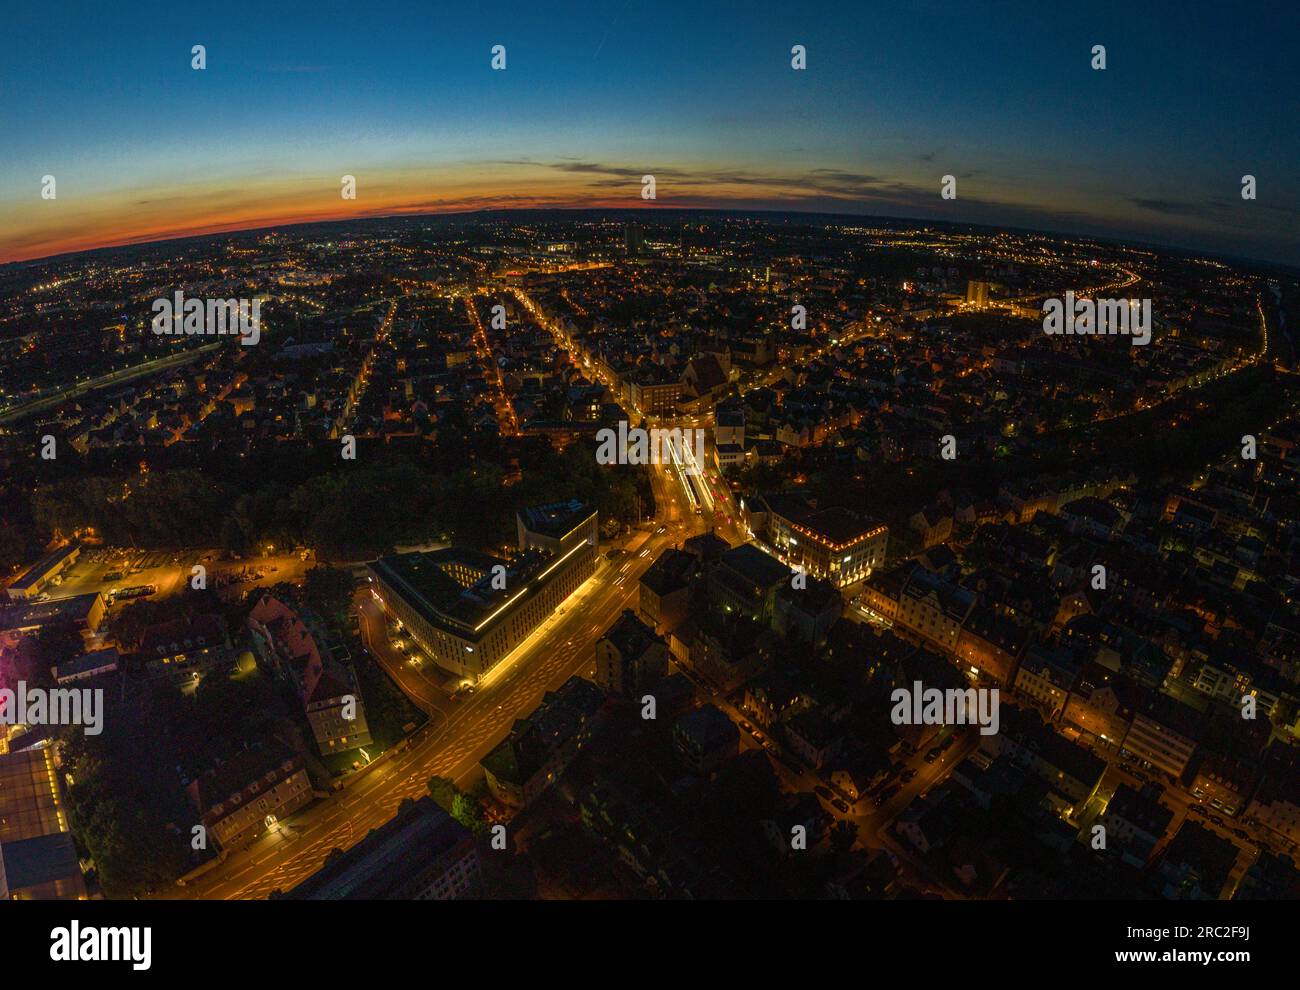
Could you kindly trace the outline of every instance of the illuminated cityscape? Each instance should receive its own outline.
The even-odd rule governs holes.
[[[241,158],[196,128],[193,160],[171,140],[107,173],[116,139],[74,109],[39,140],[20,96],[15,156],[0,172],[0,380],[0,894],[17,901],[137,902],[258,900],[293,925],[302,901],[606,901],[1145,902],[1171,912],[1180,902],[1295,900],[1300,890],[1300,397],[1294,330],[1300,305],[1295,192],[1273,193],[1298,157],[1294,125],[1247,166],[1206,131],[1217,191],[1178,141],[1167,146],[1179,193],[1123,186],[1161,142],[1147,109],[1131,108],[1149,143],[1073,169],[1049,125],[1031,170],[1027,131],[957,127],[941,146],[929,122],[876,159],[830,124],[868,114],[816,73],[847,72],[844,45],[787,12],[756,12],[735,37],[775,44],[773,67],[721,49],[716,88],[754,94],[648,95],[644,117],[614,106],[649,70],[616,11],[577,30],[593,65],[538,68],[560,25],[486,18],[472,62],[447,54],[448,92],[501,116],[501,134],[476,139],[461,109],[438,110],[448,147],[416,154],[427,107],[379,109],[349,87],[364,64],[379,94],[414,93],[402,66],[420,50],[392,33],[425,15],[404,5],[375,35],[330,23],[289,51],[289,15],[267,16],[280,55],[257,70],[266,105]],[[184,43],[144,30],[140,50],[175,46],[178,78],[149,97],[116,82],[88,100],[129,115],[219,114],[237,132],[252,85],[212,24],[177,12]],[[1084,31],[1072,88],[1133,86],[1119,39],[1099,54]],[[1190,916],[1113,912],[1099,950],[1151,948],[1149,925]],[[925,62],[976,61],[949,35],[971,15],[953,12]],[[708,77],[656,27],[646,41],[699,86]],[[77,22],[65,49],[22,21],[19,36],[65,60],[94,30]],[[1240,151],[1272,121],[1272,95],[1241,118]],[[919,84],[907,74],[879,114],[914,114]],[[541,94],[550,80],[560,101],[592,94],[568,124]],[[481,24],[458,12],[428,58]],[[788,170],[768,144],[765,128],[792,128]],[[1001,140],[1008,175],[1033,172],[1015,198],[995,176]],[[1224,928],[1201,947],[1240,949],[1248,937]],[[735,136],[733,157],[715,157],[711,125]],[[331,129],[320,114],[335,92],[346,121]],[[665,105],[683,118],[655,151]],[[1173,117],[1202,110],[1170,96]]]

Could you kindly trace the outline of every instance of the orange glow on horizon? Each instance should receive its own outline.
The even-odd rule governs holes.
[[[258,184],[197,184],[150,190],[136,188],[78,197],[75,191],[60,184],[58,200],[25,202],[12,208],[0,245],[0,263],[38,259],[60,254],[165,240],[298,224],[414,214],[456,213],[505,209],[620,209],[725,206],[765,198],[789,198],[789,188],[711,182],[659,184],[657,201],[642,200],[639,181],[629,181],[626,192],[587,182],[583,177],[518,176],[513,169],[489,166],[455,171],[410,170],[356,171],[357,200],[342,200],[339,176],[309,176],[293,182],[284,179]]]
[[[341,199],[341,175],[318,174],[285,176],[244,181],[228,176],[210,180],[85,191],[61,182],[56,200],[31,199],[5,204],[6,226],[0,233],[0,263],[34,260],[61,254],[174,239],[311,223],[392,216],[516,209],[638,209],[677,208],[790,209],[897,212],[896,192],[929,190],[922,177],[894,180],[889,193],[840,195],[819,187],[809,173],[757,175],[708,163],[672,167],[657,184],[657,200],[642,200],[639,176],[611,182],[609,175],[558,174],[540,163],[488,162],[435,167],[356,168],[357,199]],[[995,198],[983,203],[1032,209],[1032,196],[1027,190],[1008,187],[989,190]]]

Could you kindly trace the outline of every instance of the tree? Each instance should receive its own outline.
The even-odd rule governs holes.
[[[353,591],[353,580],[351,575],[346,569],[317,566],[309,570],[305,575],[304,598],[307,605],[322,615],[330,617],[340,624],[344,621]]]
[[[125,700],[108,691],[104,697],[106,732],[93,736],[78,732],[65,739],[63,758],[73,782],[67,791],[70,828],[95,861],[99,879],[110,897],[123,897],[168,884],[192,865],[186,827],[194,814],[176,780],[174,767],[180,758],[168,727],[187,707],[174,689],[167,694],[150,694]]]
[[[23,560],[40,550],[40,542],[36,537],[35,529],[31,526],[22,526],[6,522],[0,524],[0,572],[8,564]],[[0,510],[9,515],[10,510],[7,505]]]
[[[13,669],[15,678],[26,682],[29,687],[48,687],[54,684],[51,667],[80,655],[84,652],[84,643],[80,631],[70,619],[46,626],[35,633],[23,638],[14,658]]]
[[[430,778],[427,786],[431,797],[442,808],[450,814],[452,811],[454,800],[460,794],[454,782],[444,777],[436,776]]]
[[[829,840],[832,853],[838,856],[843,856],[849,853],[857,838],[857,827],[849,820],[837,820],[832,826],[829,833]]]
[[[471,830],[476,837],[485,833],[487,829],[487,824],[484,818],[481,804],[475,799],[465,793],[457,793],[452,803],[451,815],[460,823]]]

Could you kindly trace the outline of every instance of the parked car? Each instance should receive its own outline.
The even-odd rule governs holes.
[[[876,797],[874,801],[875,806],[878,807],[884,804],[898,793],[901,789],[898,784],[893,784],[881,791]]]
[[[917,776],[918,772],[915,768],[910,768],[905,770],[901,777],[902,783],[909,783]]]

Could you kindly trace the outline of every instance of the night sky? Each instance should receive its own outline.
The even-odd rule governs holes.
[[[1118,237],[1300,264],[1300,67],[1300,9],[1295,4],[1123,3],[643,3],[69,3],[6,11],[0,74],[0,262],[170,236],[328,218],[519,206],[640,207],[640,176],[656,175],[659,206],[812,210],[965,221]],[[1258,201],[1241,200],[1241,175],[1258,177]],[[958,200],[938,196],[943,174],[958,176]],[[807,46],[807,71],[789,67],[793,44]],[[357,176],[358,199],[339,198],[343,174]],[[492,72],[490,48],[507,46],[507,70]],[[1089,67],[1094,43],[1107,46],[1106,71]],[[57,177],[58,199],[39,198],[44,174]],[[207,46],[207,70],[189,67],[194,44]]]

